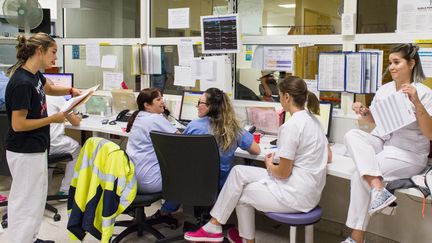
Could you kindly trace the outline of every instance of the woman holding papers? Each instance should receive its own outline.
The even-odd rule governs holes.
[[[380,134],[381,128],[377,126],[370,134],[357,129],[349,131],[345,136],[345,142],[348,151],[356,164],[357,169],[351,180],[351,197],[346,225],[353,229],[351,236],[346,239],[345,243],[364,242],[364,234],[371,216],[380,212],[395,201],[396,197],[385,189],[383,182],[397,179],[410,177],[418,173],[425,167],[429,150],[429,142],[432,138],[432,90],[421,83],[425,78],[419,58],[418,47],[410,44],[401,44],[390,50],[388,70],[394,80],[384,85],[377,91],[371,106],[398,92],[406,93],[415,112],[416,121],[389,134]],[[368,122],[375,123],[374,118],[369,109],[359,102],[355,102],[352,109]],[[382,113],[389,110],[379,113],[380,119],[390,116]]]
[[[138,192],[147,193],[160,192],[162,189],[162,181],[161,174],[158,162],[150,136],[150,131],[158,131],[172,133],[178,132],[177,130],[163,115],[165,106],[162,94],[157,88],[147,88],[142,90],[137,97],[137,102],[138,110],[133,113],[128,122],[126,131],[130,132],[128,142],[126,148],[126,152],[135,165],[135,173],[138,184]]]
[[[45,242],[54,242],[36,239],[41,223],[46,202],[48,178],[47,169],[47,151],[50,145],[50,123],[63,123],[67,114],[60,112],[47,116],[47,107],[45,94],[54,95],[65,95],[69,94],[78,95],[79,91],[73,88],[54,86],[47,82],[39,70],[51,68],[55,64],[57,48],[55,41],[48,35],[44,33],[38,33],[27,39],[23,36],[18,36],[17,55],[17,63],[8,70],[10,80],[7,86],[5,96],[7,113],[10,121],[9,132],[6,139],[6,156],[13,180],[9,196],[8,215],[8,230],[9,242],[20,243]]]
[[[228,231],[229,242],[254,242],[255,235],[254,214],[255,209],[266,212],[284,212],[288,213],[307,212],[316,207],[320,199],[322,190],[325,184],[327,158],[328,160],[327,139],[319,122],[312,113],[319,114],[319,102],[316,96],[307,90],[307,85],[300,77],[290,76],[285,78],[278,85],[279,90],[280,102],[285,111],[290,112],[292,116],[287,122],[280,127],[278,138],[278,154],[280,158],[278,164],[274,164],[275,154],[267,154],[265,161],[267,169],[256,167],[240,165],[233,167],[225,183],[213,208],[210,213],[212,217],[208,223],[195,232],[186,232],[184,236],[187,241],[223,242],[222,225],[226,223],[232,212],[236,210],[238,220],[239,232],[234,228]],[[308,110],[305,110],[306,101]]]

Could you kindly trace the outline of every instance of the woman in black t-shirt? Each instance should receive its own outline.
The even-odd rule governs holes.
[[[10,124],[6,142],[6,157],[12,176],[12,184],[9,196],[8,209],[8,234],[10,242],[28,243],[37,242],[41,243],[54,241],[44,241],[36,238],[41,224],[46,200],[48,182],[47,165],[47,150],[49,146],[49,123],[62,123],[67,115],[63,111],[47,117],[47,108],[45,94],[54,95],[80,94],[79,90],[73,88],[50,85],[42,75],[39,70],[51,68],[55,64],[56,58],[57,46],[53,38],[44,33],[38,33],[27,39],[23,36],[18,36],[17,55],[17,63],[8,70],[10,80],[7,86],[5,96],[6,110]]]

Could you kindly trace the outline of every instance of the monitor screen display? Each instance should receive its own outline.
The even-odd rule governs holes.
[[[51,80],[54,84],[55,85],[67,87],[73,87],[73,74],[71,73],[43,73],[44,77]],[[71,98],[71,95],[64,95],[65,99],[68,100]]]
[[[201,16],[201,33],[203,41],[202,43],[203,53],[236,53],[240,51],[240,47],[238,25],[238,14],[231,14],[229,15]]]
[[[320,103],[320,115],[315,115],[320,122],[322,126],[327,137],[329,137],[330,133],[330,129],[332,116],[332,104],[330,103]],[[288,121],[288,120],[291,116],[289,112],[285,112],[284,119],[284,123]]]
[[[189,91],[184,91],[183,93],[180,110],[179,120],[188,122],[198,118],[198,112],[196,106],[200,97],[202,96],[203,92]]]

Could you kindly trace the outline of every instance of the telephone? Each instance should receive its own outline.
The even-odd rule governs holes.
[[[128,122],[128,120],[131,115],[131,114],[127,112],[131,111],[129,109],[125,109],[125,110],[120,111],[115,120],[116,121],[124,122]]]

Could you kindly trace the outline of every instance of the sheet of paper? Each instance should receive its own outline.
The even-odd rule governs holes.
[[[112,68],[112,69],[116,68],[117,64],[117,56],[115,55],[104,55],[103,57],[102,55],[101,67],[104,68]]]
[[[308,90],[309,91],[313,93],[319,98],[320,96],[317,85],[318,85],[317,80],[313,79],[304,79],[305,83],[306,82]]]
[[[78,106],[83,104],[88,101],[88,100],[94,92],[98,89],[99,85],[96,85],[82,92],[80,96],[77,96],[72,98],[65,102],[60,111],[63,112],[68,112],[72,110]]]
[[[192,58],[193,60],[194,54],[193,47],[193,43],[191,39],[182,39],[178,45],[178,49],[179,63],[180,66],[186,66],[190,67],[191,63]]]
[[[318,90],[323,91],[344,91],[345,89],[344,85],[345,75],[345,55],[342,53],[322,53],[319,55],[318,80]]]
[[[191,71],[191,67],[189,67],[175,66],[174,73],[175,74],[174,81],[174,85],[180,86],[191,87],[195,87],[195,84],[196,80],[192,78]]]
[[[213,87],[218,88],[229,94],[232,92],[232,86],[231,61],[229,57],[225,55],[219,56],[208,56],[204,58],[201,62],[202,67],[201,68],[202,74],[201,72],[203,78],[200,79],[200,90],[204,91],[209,88]],[[211,79],[207,76],[213,76]],[[212,73],[212,75],[209,74]]]
[[[238,13],[241,20],[240,24],[242,25],[240,29],[243,34],[254,35],[261,35],[262,27],[262,19],[264,4],[264,0],[250,0],[246,1],[239,1],[238,6]]]
[[[356,93],[363,93],[363,88],[362,58],[362,54],[360,53],[348,53],[346,56],[346,90],[347,92]]]
[[[432,77],[432,48],[420,48],[418,53],[420,57],[421,63],[425,76],[429,78]]]
[[[161,46],[151,46],[151,56],[150,63],[151,67],[150,74],[162,74],[162,53]]]
[[[432,25],[430,24],[432,21],[432,3],[428,0],[397,0],[397,28],[396,32],[403,33],[414,33],[416,32],[427,33],[432,31]]]
[[[103,74],[103,89],[106,90],[118,89],[121,88],[121,83],[122,83],[124,79],[123,74],[122,72],[110,72],[104,71]]]
[[[100,47],[98,43],[96,42],[86,43],[86,65],[89,66],[100,66]]]
[[[262,69],[269,70],[275,70],[280,71],[293,72],[294,54],[294,47],[272,46],[265,46],[264,49],[264,68]]]
[[[216,70],[215,70],[217,67],[214,61],[214,58],[210,57],[205,57],[204,59],[200,58],[196,58],[192,59],[191,64],[191,72],[192,78],[197,79],[215,80],[215,74]]]
[[[131,75],[140,75],[141,73],[141,46],[139,45],[133,45],[132,48],[132,56],[131,71]]]
[[[407,95],[401,92],[398,92],[382,100],[377,100],[373,102],[370,108],[371,111],[376,124],[376,128],[380,136],[384,136],[389,134],[416,121],[416,119],[412,105],[412,104]]]
[[[168,9],[168,29],[185,29],[189,28],[189,8],[177,8],[173,9]]]

